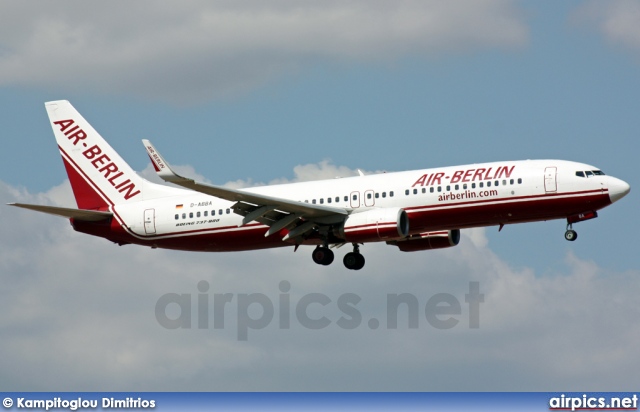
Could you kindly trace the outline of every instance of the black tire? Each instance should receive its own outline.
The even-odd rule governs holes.
[[[343,262],[344,266],[348,269],[353,270],[358,270],[362,269],[365,263],[364,257],[360,253],[350,252],[344,256]]]
[[[567,230],[565,233],[565,239],[568,241],[574,241],[576,240],[578,236],[576,231],[572,230]]]
[[[358,261],[357,254],[353,252],[349,252],[344,256],[343,261],[344,265],[347,269],[354,270],[357,265]]]
[[[315,263],[327,266],[333,262],[334,258],[334,253],[330,249],[323,247],[318,247],[312,252],[312,257]]]

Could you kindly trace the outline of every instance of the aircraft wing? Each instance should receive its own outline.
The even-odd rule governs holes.
[[[282,198],[263,195],[239,189],[233,189],[197,182],[192,179],[181,176],[174,172],[169,165],[149,141],[145,139],[143,143],[158,175],[165,181],[205,194],[231,201],[238,202],[233,206],[234,212],[246,217],[241,226],[255,220],[272,227],[264,236],[267,236],[281,229],[290,225],[300,218],[310,221],[319,219],[326,220],[335,217],[337,221],[343,220],[351,211],[347,209],[306,203]],[[296,236],[303,235],[306,231],[301,232]],[[314,228],[308,224],[308,230]]]
[[[114,215],[110,212],[104,212],[98,211],[67,208],[49,206],[15,203],[9,203],[8,205],[59,216],[73,219],[81,221],[99,221],[109,219]]]

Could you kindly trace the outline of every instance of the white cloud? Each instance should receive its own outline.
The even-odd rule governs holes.
[[[636,50],[640,50],[640,26],[638,23],[640,20],[640,3],[633,0],[613,0],[605,2],[595,1],[586,2],[574,12],[573,17],[574,20],[591,24],[596,26],[599,31],[612,43],[621,45]]]
[[[281,184],[299,182],[347,177],[358,175],[358,171],[344,166],[338,166],[334,164],[328,158],[318,163],[315,163],[295,166],[293,170],[294,176],[292,179],[284,178],[275,179],[269,182],[269,184]]]
[[[267,3],[259,1],[238,2],[193,0],[180,2],[152,1],[93,3],[68,0],[54,3],[40,3],[37,7],[21,2],[3,2],[0,10],[0,85],[22,85],[77,92],[95,92],[132,95],[145,98],[185,102],[240,93],[253,89],[268,80],[300,69],[320,60],[334,63],[360,61],[390,62],[405,56],[480,49],[519,47],[527,41],[528,30],[514,2],[506,0],[451,2],[406,0],[387,2],[359,0],[350,2],[277,0]]]
[[[262,186],[266,184],[272,185],[317,180],[339,178],[359,175],[357,169],[353,170],[345,166],[338,166],[326,159],[321,162],[295,166],[293,170],[294,175],[292,179],[285,177],[271,180],[267,183],[261,182],[256,182],[252,179],[243,180],[241,179],[224,183],[223,186],[234,189],[246,188],[256,186]],[[199,182],[210,184],[217,184],[212,182],[204,176],[196,171],[194,167],[190,165],[171,165],[172,169],[179,175],[193,179]],[[150,162],[145,169],[139,173],[142,177],[152,182],[175,187],[175,185],[167,184],[159,177]],[[52,189],[55,193],[67,185],[70,193],[70,186],[68,184]],[[379,171],[373,172],[363,171],[364,174],[377,173],[382,173]]]
[[[564,266],[549,268],[541,275],[528,268],[515,268],[492,252],[482,228],[464,232],[460,246],[440,251],[405,253],[384,244],[367,244],[362,248],[368,262],[361,272],[346,271],[339,262],[349,247],[336,250],[336,262],[327,268],[313,264],[309,248],[209,254],[155,250],[139,246],[118,247],[105,240],[73,232],[66,220],[3,206],[0,210],[3,229],[0,233],[0,312],[0,385],[8,390],[466,390],[632,390],[639,366],[635,344],[640,338],[637,301],[640,272],[611,273],[592,261],[583,261],[568,253]],[[276,316],[268,327],[249,331],[248,341],[238,341],[238,294],[263,293],[275,304]],[[191,295],[194,304],[191,330],[166,330],[157,323],[154,310],[159,297],[170,292]],[[427,299],[438,293],[451,293],[463,306],[458,325],[451,330],[440,330],[427,323],[424,312]],[[399,329],[386,329],[386,296],[395,293],[412,293],[419,301],[419,328],[408,330],[404,308],[399,311]],[[328,317],[333,323],[324,330],[304,329],[296,319],[295,304],[307,293],[323,293],[333,301],[325,307],[311,306],[310,315]],[[0,201],[56,203],[69,200],[63,185],[38,195],[0,183]],[[335,322],[345,314],[336,307],[339,296],[351,292],[363,298],[357,306],[363,323],[353,331],[339,328]],[[480,329],[470,329],[466,296],[471,282],[479,282],[485,300],[480,306]],[[202,280],[209,282],[210,316],[208,329],[198,330],[197,283]],[[278,328],[279,282],[290,282],[291,329]],[[299,168],[294,179],[311,179],[349,170],[326,162]],[[213,329],[213,302],[215,293],[235,294],[225,313],[225,329]],[[367,326],[371,317],[380,320],[382,327],[373,331]]]

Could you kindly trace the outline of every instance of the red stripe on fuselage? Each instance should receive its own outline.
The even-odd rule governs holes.
[[[490,201],[464,202],[454,203],[447,205],[432,205],[407,209],[411,234],[428,231],[468,228],[559,219],[578,213],[598,210],[612,203],[607,191],[592,191],[563,193],[544,195],[523,196],[516,200],[512,198],[504,199],[494,199]]]
[[[468,228],[558,219],[564,218],[569,215],[586,211],[597,210],[610,204],[608,193],[593,195],[564,197],[560,195],[532,199],[537,196],[524,197],[519,201],[485,203],[481,201],[452,208],[431,209],[412,212],[409,216],[410,234],[414,234],[459,228]],[[147,238],[143,239],[126,232],[119,226],[107,236],[90,231],[84,232],[125,242],[178,250],[207,251],[236,251],[289,246],[278,234],[264,238],[265,227],[261,223],[240,228],[229,226],[176,233],[160,238]],[[372,225],[363,231],[377,232]]]

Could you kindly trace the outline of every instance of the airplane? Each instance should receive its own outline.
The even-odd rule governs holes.
[[[76,110],[67,100],[44,103],[77,204],[78,209],[17,203],[9,205],[68,218],[75,231],[104,238],[120,245],[132,244],[187,251],[226,252],[290,246],[313,245],[313,262],[326,266],[334,261],[334,249],[350,243],[354,248],[343,257],[344,267],[353,270],[363,269],[365,261],[359,247],[370,242],[385,242],[404,252],[410,252],[451,247],[459,244],[461,229],[504,225],[566,218],[565,239],[575,241],[577,237],[573,224],[598,217],[597,211],[619,200],[629,193],[630,185],[590,165],[564,160],[532,160],[496,162],[387,173],[372,174],[334,179],[237,189],[203,183],[178,175],[148,140],[142,141],[158,176],[175,187],[150,182],[137,174]]]

